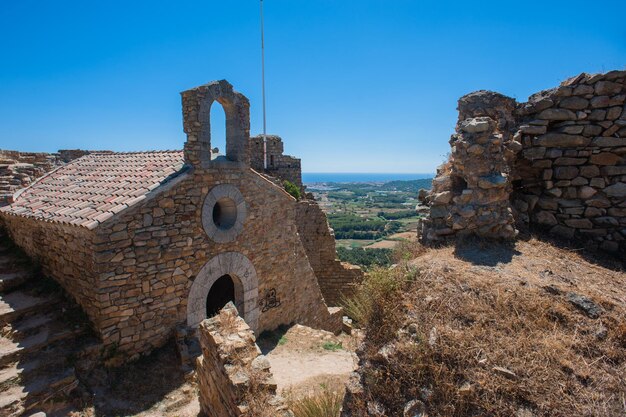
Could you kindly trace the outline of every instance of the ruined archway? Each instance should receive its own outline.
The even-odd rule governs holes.
[[[235,163],[249,166],[250,162],[249,135],[250,128],[249,101],[245,96],[233,90],[233,86],[224,79],[200,86],[182,93],[183,107],[184,130],[188,137],[185,147],[185,155],[186,161],[194,165],[199,165],[206,168],[216,164],[222,164]],[[211,162],[211,137],[210,116],[211,108],[214,102],[218,102],[223,108],[226,120],[226,139],[225,160],[217,159]]]
[[[232,280],[234,288],[234,300],[239,313],[253,330],[257,329],[259,316],[258,301],[258,280],[254,266],[247,257],[237,252],[226,252],[217,255],[207,262],[198,274],[191,287],[187,305],[187,324],[191,327],[197,327],[199,323],[207,317],[208,307],[207,303],[210,291],[216,283],[226,275]]]

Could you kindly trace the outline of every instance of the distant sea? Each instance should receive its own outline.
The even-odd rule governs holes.
[[[333,182],[337,183],[358,182],[386,182],[398,180],[411,180],[432,178],[436,175],[429,173],[348,173],[302,173],[302,179],[304,184],[323,183],[328,183]]]

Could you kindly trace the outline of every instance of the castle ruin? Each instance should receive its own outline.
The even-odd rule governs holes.
[[[563,82],[559,87],[533,94],[526,103],[518,103],[513,99],[494,92],[478,91],[462,97],[458,102],[459,118],[455,133],[450,140],[451,150],[450,159],[439,168],[430,193],[422,193],[422,200],[431,208],[419,231],[423,240],[431,242],[454,236],[475,235],[488,238],[515,239],[519,225],[530,225],[568,239],[584,242],[588,247],[614,253],[626,254],[626,71],[612,71],[593,75],[584,73]]]

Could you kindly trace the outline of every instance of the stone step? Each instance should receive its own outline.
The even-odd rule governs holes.
[[[14,340],[12,337],[0,336],[0,365],[4,365],[10,363],[18,358],[18,356],[43,349],[45,347],[57,342],[72,338],[86,330],[82,327],[74,328],[66,328],[65,323],[57,322],[53,322],[38,328],[36,333],[31,334],[20,340]]]
[[[0,292],[5,292],[18,287],[33,278],[34,274],[32,270],[26,269],[21,269],[16,271],[10,272],[0,272]],[[0,271],[2,267],[0,264]]]
[[[44,314],[39,314],[28,316],[7,325],[5,327],[6,332],[9,333],[12,340],[21,340],[29,334],[33,333],[42,326],[51,324],[54,320],[58,320],[59,316],[54,312]]]
[[[0,396],[0,415],[15,416],[19,415],[25,410],[31,409],[40,403],[54,396],[62,391],[67,393],[78,385],[73,368],[67,368],[59,372],[41,376],[23,384],[13,386],[2,392]]]
[[[33,295],[21,290],[16,290],[7,294],[0,294],[0,324],[6,323],[17,320],[29,313],[34,311],[43,312],[47,311],[50,307],[62,301],[60,294],[37,295]]]

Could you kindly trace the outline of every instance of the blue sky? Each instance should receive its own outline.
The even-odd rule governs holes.
[[[626,3],[619,1],[466,2],[402,0],[265,0],[268,133],[282,135],[287,153],[302,157],[304,172],[433,172],[449,149],[448,140],[456,121],[456,99],[476,89],[492,89],[524,101],[533,92],[554,86],[567,77],[583,72],[595,72],[626,68]],[[0,4],[0,148],[30,151],[53,151],[63,148],[110,149],[120,151],[181,148],[185,138],[182,128],[179,92],[212,80],[225,78],[251,99],[251,132],[262,132],[260,65],[259,2],[255,0],[229,1],[117,1],[97,2],[20,0]],[[220,113],[214,111],[213,121],[220,121]]]

